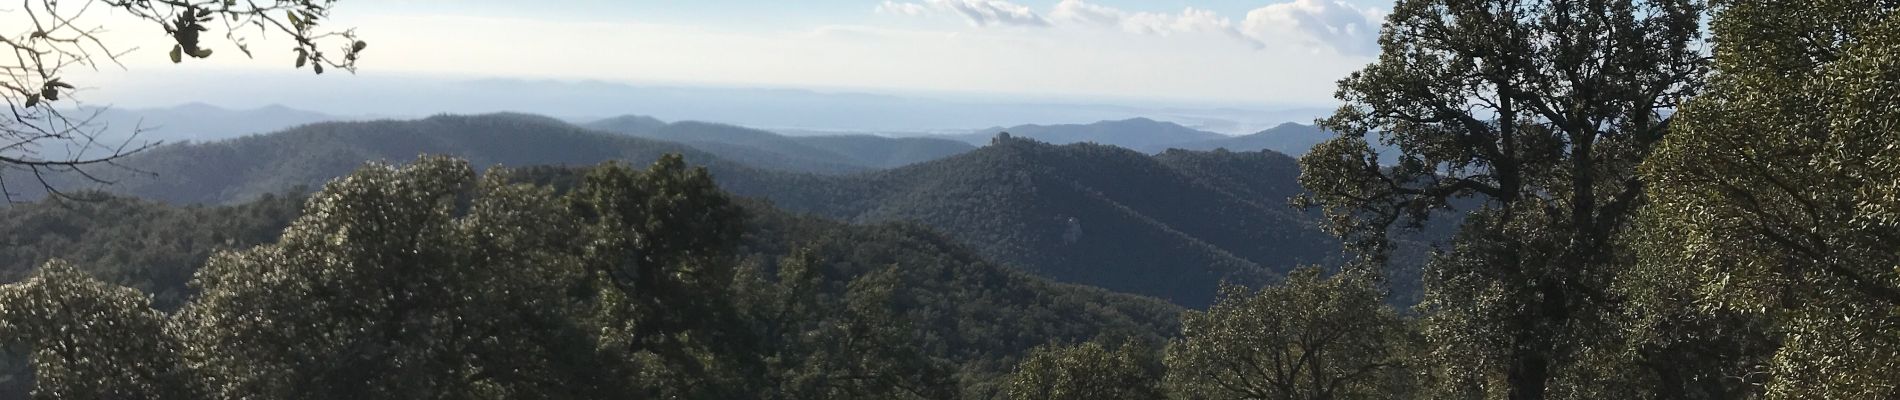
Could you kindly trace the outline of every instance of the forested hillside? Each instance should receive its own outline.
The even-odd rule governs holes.
[[[582,127],[538,115],[502,114],[308,125],[276,133],[147,149],[103,147],[70,115],[95,76],[60,70],[120,63],[90,24],[68,21],[93,4],[166,37],[171,63],[198,63],[214,53],[198,34],[222,35],[245,54],[248,26],[288,37],[298,70],[353,72],[368,46],[349,28],[329,29],[331,1],[28,1],[0,13],[35,25],[0,37],[18,56],[0,63],[12,116],[0,125],[0,400],[686,399],[853,400],[1900,399],[1900,53],[1900,1],[1396,0],[1388,9],[1328,0],[1267,5],[1236,24],[1219,9],[1163,14],[1071,0],[1045,8],[1010,1],[883,1],[879,18],[926,20],[955,37],[1003,48],[1010,59],[957,57],[955,79],[883,62],[951,55],[926,45],[858,53],[881,45],[939,43],[947,36],[858,25],[756,42],[728,28],[668,30],[718,57],[666,59],[697,75],[786,67],[788,84],[815,69],[902,88],[875,67],[947,85],[1042,82],[1013,89],[1019,99],[1040,87],[1106,94],[1139,88],[1161,94],[1262,86],[1217,75],[1228,60],[1214,57],[1086,71],[1029,67],[1089,65],[1154,50],[1191,36],[1237,36],[1314,71],[1338,71],[1335,112],[1310,127],[1288,124],[1252,136],[1227,137],[1148,119],[990,129],[960,138],[971,143],[868,137],[794,137],[729,125],[622,116]],[[446,103],[547,100],[530,89],[561,83],[489,82],[521,96],[443,96]],[[824,57],[827,67],[745,52],[765,43],[784,53],[902,55],[885,58]],[[544,10],[508,22],[511,36],[571,28]],[[1094,35],[1154,35],[1132,46],[1112,41],[1046,51]],[[504,48],[508,57],[565,62],[557,49]],[[774,113],[848,112],[831,105],[785,101]],[[64,148],[105,151],[97,157],[45,158]],[[824,96],[889,106],[898,96]],[[585,66],[663,66],[617,60],[586,60]],[[624,26],[581,23],[589,38]],[[1339,52],[1285,53],[1302,42]],[[296,96],[362,95],[331,87]],[[803,44],[850,39],[846,48]]]
[[[848,135],[793,136],[760,130],[723,124],[691,121],[668,123],[645,116],[622,116],[589,123],[583,126],[591,129],[681,143],[726,159],[741,160],[751,165],[785,171],[837,174],[895,167],[937,159],[971,150],[974,146],[949,139],[918,137],[894,138],[860,134]]]
[[[735,192],[774,200],[779,206],[855,222],[918,221],[965,242],[990,259],[1023,267],[1056,279],[1165,298],[1180,304],[1199,306],[1212,301],[1215,288],[1223,279],[1252,286],[1268,282],[1298,264],[1337,262],[1338,244],[1285,202],[1295,193],[1292,158],[1272,153],[1232,153],[1202,156],[1181,154],[1160,158],[1117,147],[1091,144],[1054,145],[1021,138],[1003,138],[977,151],[937,161],[840,179],[832,186],[734,184]]]
[[[1154,157],[1114,146],[1079,144],[1058,146],[1027,139],[1004,139],[984,148],[943,159],[893,169],[845,175],[807,174],[757,168],[758,159],[731,160],[679,143],[599,133],[541,117],[516,114],[440,116],[420,120],[328,123],[225,141],[166,146],[127,159],[125,166],[157,175],[130,175],[106,189],[133,196],[181,204],[235,204],[297,187],[316,187],[366,161],[399,160],[422,153],[461,156],[478,166],[584,165],[611,160],[647,162],[674,151],[712,170],[721,186],[736,194],[768,200],[782,209],[860,223],[915,221],[966,244],[984,258],[1058,280],[1159,297],[1188,306],[1207,305],[1221,280],[1257,286],[1302,263],[1337,265],[1338,243],[1317,229],[1311,215],[1288,207],[1287,200],[1297,194],[1297,168],[1289,157],[1271,152],[1173,152]],[[792,139],[765,132],[712,124],[674,123],[661,128],[695,133],[724,132],[710,137]]]
[[[892,312],[915,330],[903,336],[925,355],[927,363],[943,363],[942,377],[975,399],[988,396],[1027,350],[1052,340],[1085,341],[1100,336],[1154,344],[1174,334],[1178,308],[1157,300],[1110,293],[1100,289],[1051,282],[986,261],[947,238],[919,226],[903,224],[850,225],[784,213],[763,204],[741,204],[744,230],[726,261],[752,280],[783,273],[782,259],[804,253],[810,292],[799,295],[818,302],[843,301],[855,278],[880,275],[889,280]],[[204,287],[184,285],[217,251],[249,249],[256,245],[273,243],[298,214],[304,201],[302,195],[272,196],[237,206],[175,206],[143,200],[111,198],[88,202],[50,201],[0,209],[0,220],[20,229],[0,247],[0,282],[16,282],[30,274],[28,268],[61,258],[87,275],[156,295],[155,308],[176,311]],[[0,381],[0,397],[19,398],[33,382],[17,359],[0,360],[7,378]],[[544,170],[534,176],[510,173],[520,179],[553,182],[563,192],[581,183],[572,170]],[[764,289],[733,286],[734,293],[694,293],[737,301],[766,301],[742,297]],[[741,307],[766,307],[770,304],[745,304]]]
[[[102,189],[149,199],[186,204],[236,204],[299,186],[314,186],[343,175],[367,161],[411,159],[419,154],[451,154],[466,158],[474,165],[588,165],[609,160],[651,162],[663,154],[677,153],[709,163],[720,163],[689,147],[675,143],[600,134],[545,117],[520,114],[493,114],[472,116],[443,115],[418,120],[317,123],[274,133],[253,135],[228,140],[167,145],[134,155],[120,162],[125,168],[99,170],[113,181]],[[79,177],[64,176],[76,185],[84,183]],[[17,181],[31,181],[32,177],[15,177]]]

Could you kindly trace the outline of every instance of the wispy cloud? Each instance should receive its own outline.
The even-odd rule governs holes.
[[[1045,27],[1050,25],[1049,21],[1029,7],[1007,1],[997,0],[927,0],[922,3],[887,1],[880,4],[876,9],[880,12],[916,16],[936,12],[953,13],[962,17],[974,26],[1012,26]]]
[[[1371,55],[1377,52],[1376,42],[1385,12],[1375,9],[1363,8],[1335,0],[1296,0],[1291,2],[1274,4],[1255,9],[1247,13],[1242,29],[1249,36],[1265,41],[1276,40],[1291,41],[1304,46],[1330,48],[1342,54],[1355,55]]]
[[[1178,13],[1132,12],[1079,0],[1062,0],[1049,12],[1053,19],[1069,24],[1118,29],[1131,33],[1164,36],[1180,33],[1218,33],[1242,40],[1258,47],[1261,43],[1242,34],[1232,21],[1212,11],[1189,7]]]
[[[1043,15],[1030,7],[1004,0],[925,0],[921,2],[886,1],[877,7],[878,12],[897,15],[924,16],[936,14],[961,16],[974,26],[1019,26],[1112,29],[1136,34],[1162,36],[1192,33],[1211,33],[1238,40],[1256,48],[1271,46],[1333,52],[1349,56],[1366,56],[1376,52],[1376,38],[1384,12],[1377,9],[1362,7],[1336,0],[1297,0],[1270,4],[1248,11],[1239,21],[1210,10],[1188,7],[1178,12],[1144,12],[1130,11],[1082,0],[1061,0]]]

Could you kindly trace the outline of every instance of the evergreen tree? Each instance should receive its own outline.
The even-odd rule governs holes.
[[[1619,387],[1619,381],[1597,376],[1599,351],[1618,351],[1597,342],[1617,335],[1615,300],[1607,286],[1627,266],[1616,236],[1629,228],[1634,212],[1643,205],[1645,184],[1635,169],[1671,127],[1668,111],[1700,90],[1706,69],[1699,30],[1704,7],[1696,0],[1528,1],[1506,0],[1401,0],[1394,6],[1380,37],[1381,54],[1375,62],[1341,81],[1337,96],[1348,103],[1321,125],[1341,134],[1303,156],[1301,183],[1314,193],[1302,203],[1324,207],[1330,228],[1371,263],[1383,263],[1389,249],[1388,228],[1399,222],[1413,227],[1457,198],[1480,200],[1448,250],[1429,263],[1425,273],[1425,335],[1432,342],[1445,396],[1538,399],[1554,396],[1595,396],[1594,388]],[[1381,165],[1367,136],[1398,149],[1396,165]]]
[[[594,373],[604,362],[575,367],[576,360],[603,361],[587,354],[597,346],[585,336],[592,330],[569,326],[568,317],[576,308],[564,294],[580,284],[569,227],[548,190],[510,186],[494,178],[478,183],[467,163],[443,158],[425,158],[408,167],[373,165],[332,183],[310,200],[306,214],[291,225],[278,243],[215,256],[193,282],[201,293],[179,314],[178,334],[186,340],[190,365],[205,375],[214,398],[512,398],[526,394],[547,398],[590,398],[619,391],[608,377]]]
[[[1684,105],[1678,127],[1644,168],[1655,205],[1644,221],[1643,271],[1681,289],[1676,302],[1706,318],[1735,314],[1767,323],[1779,346],[1759,368],[1738,368],[1735,374],[1763,381],[1769,398],[1895,398],[1900,392],[1900,256],[1900,107],[1900,4],[1881,1],[1821,1],[1798,3],[1743,0],[1718,2],[1712,25],[1717,72],[1707,93]]]
[[[137,399],[200,399],[188,369],[179,357],[180,344],[164,331],[165,316],[153,309],[147,296],[132,289],[104,284],[61,260],[47,263],[25,281],[0,287],[0,345],[27,347],[34,372],[33,398],[50,400]]]
[[[1123,343],[1112,350],[1097,341],[1072,346],[1050,345],[1037,348],[1018,366],[1009,383],[1008,395],[1013,399],[1080,400],[1145,400],[1165,398],[1160,387],[1161,369],[1148,349],[1132,341]]]
[[[1412,383],[1407,358],[1413,337],[1405,321],[1380,301],[1383,297],[1367,273],[1354,271],[1327,278],[1318,267],[1295,270],[1282,285],[1268,287],[1250,295],[1240,286],[1225,286],[1221,300],[1206,312],[1188,312],[1183,318],[1183,336],[1170,344],[1166,354],[1167,383],[1176,395],[1197,399],[1259,399],[1263,400],[1326,399],[1376,399],[1406,397]]]
[[[590,171],[566,198],[578,218],[581,265],[597,294],[595,322],[605,331],[604,348],[643,364],[642,383],[655,396],[726,397],[740,396],[745,377],[760,374],[742,345],[750,341],[732,297],[724,294],[732,287],[737,263],[730,255],[740,236],[744,214],[712,181],[705,168],[689,168],[679,155],[666,155],[642,172],[617,163],[607,163]]]

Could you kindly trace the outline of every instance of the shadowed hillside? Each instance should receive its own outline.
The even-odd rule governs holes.
[[[838,174],[896,167],[941,158],[971,150],[974,146],[953,140],[937,138],[891,138],[869,135],[789,136],[767,131],[723,124],[689,121],[668,123],[646,116],[622,116],[585,124],[586,128],[647,138],[678,142],[721,157],[769,169],[828,174]]]
[[[859,223],[914,221],[962,242],[982,257],[1061,281],[1094,285],[1121,292],[1151,295],[1191,307],[1208,304],[1221,280],[1257,286],[1275,280],[1280,273],[1302,263],[1336,263],[1338,243],[1315,228],[1309,216],[1285,206],[1288,197],[1299,192],[1292,158],[1273,152],[1168,152],[1155,157],[1115,146],[1088,144],[1054,145],[1029,139],[1001,139],[989,146],[947,158],[888,170],[844,175],[809,174],[756,168],[679,143],[600,133],[542,117],[514,114],[473,116],[440,116],[420,120],[315,124],[278,133],[209,143],[166,146],[128,160],[131,167],[159,174],[130,176],[110,190],[175,203],[233,204],[294,187],[314,187],[367,161],[412,159],[417,154],[447,154],[469,159],[474,165],[575,166],[614,160],[645,164],[667,153],[681,153],[694,163],[710,167],[721,187],[740,195],[768,200],[783,209]],[[732,137],[756,137],[755,130],[702,124],[668,124],[677,129],[706,126]]]

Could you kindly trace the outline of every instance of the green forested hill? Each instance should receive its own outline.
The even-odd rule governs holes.
[[[769,265],[799,247],[819,255],[825,287],[841,296],[851,279],[894,266],[900,283],[896,293],[896,309],[919,329],[931,356],[957,364],[957,377],[973,398],[983,398],[1029,349],[1050,341],[1087,341],[1099,336],[1157,342],[1177,332],[1179,308],[1155,299],[1113,293],[1096,288],[1053,282],[989,262],[942,235],[913,224],[852,225],[784,213],[761,203],[747,204],[746,231],[739,254],[744,263]],[[245,248],[273,241],[298,213],[301,195],[271,195],[252,203],[230,206],[175,206],[124,197],[90,202],[48,201],[0,208],[0,220],[10,227],[0,243],[0,283],[19,281],[30,269],[52,258],[63,258],[109,282],[133,287],[156,296],[159,309],[175,309],[191,293],[184,284],[215,250]],[[0,379],[0,398],[22,398],[28,381]],[[0,356],[0,378],[22,371],[6,371],[7,360]]]
[[[82,201],[45,201],[0,208],[0,255],[0,282],[20,281],[30,269],[56,257],[81,263],[101,278],[133,287],[152,295],[158,309],[175,309],[188,295],[186,285],[193,273],[214,251],[245,248],[276,240],[285,225],[299,214],[303,196],[271,194],[249,203],[231,206],[172,206],[157,202],[125,197],[107,197]]]
[[[1092,144],[1054,145],[1026,139],[1011,139],[953,157],[893,169],[845,175],[810,174],[760,169],[676,143],[602,133],[531,115],[498,114],[475,116],[440,116],[420,120],[315,124],[277,133],[209,143],[165,146],[136,156],[127,165],[157,176],[131,176],[109,188],[115,192],[174,203],[234,204],[299,186],[314,187],[371,160],[406,160],[423,153],[462,156],[478,166],[585,165],[613,159],[643,164],[673,151],[711,169],[720,185],[735,194],[767,200],[784,209],[859,223],[914,221],[962,242],[982,257],[1061,281],[1094,285],[1121,292],[1151,295],[1192,307],[1209,303],[1219,282],[1262,284],[1297,264],[1336,262],[1337,242],[1313,227],[1310,218],[1285,206],[1287,198],[1298,191],[1292,159],[1272,152],[1171,152],[1154,157],[1118,147]]]
[[[870,135],[791,136],[762,130],[722,124],[692,121],[682,121],[669,124],[651,117],[637,116],[622,116],[584,124],[586,128],[641,137],[682,143],[723,158],[744,162],[750,165],[779,170],[828,174],[839,174],[895,167],[942,158],[974,149],[973,145],[949,139],[916,137],[892,138]]]
[[[861,165],[844,155],[805,144],[793,138],[766,131],[730,125],[691,121],[682,121],[650,129],[644,133],[626,132],[641,137],[681,143],[723,158],[733,160],[744,160],[747,164],[775,170],[829,174],[839,174],[871,170],[869,166]]]
[[[868,135],[826,135],[822,136],[792,137],[801,143],[843,155],[853,160],[856,164],[876,168],[891,168],[939,159],[974,150],[975,146],[962,142],[948,139],[921,137],[908,137],[896,138]]]
[[[1061,280],[1166,298],[1179,304],[1201,305],[1211,301],[1218,281],[1260,285],[1296,264],[1334,262],[1338,243],[1313,227],[1308,219],[1285,205],[1294,191],[1292,159],[1275,153],[1181,153],[1156,158],[1118,147],[1092,144],[1054,145],[1027,139],[1003,139],[977,151],[922,164],[833,180],[833,185],[730,185],[739,194],[772,199],[784,208],[858,222],[917,221],[968,243],[984,256]]]
[[[131,170],[106,170],[119,175],[108,189],[145,198],[180,203],[232,204],[299,186],[315,186],[353,170],[366,161],[381,160],[400,161],[412,159],[419,154],[453,154],[468,159],[473,165],[586,165],[608,160],[625,160],[638,163],[651,162],[666,153],[681,153],[694,160],[712,160],[706,154],[676,143],[600,134],[545,117],[519,114],[494,114],[471,116],[446,115],[407,121],[336,122],[307,125],[279,132],[220,141],[169,145],[143,152],[123,161]]]

